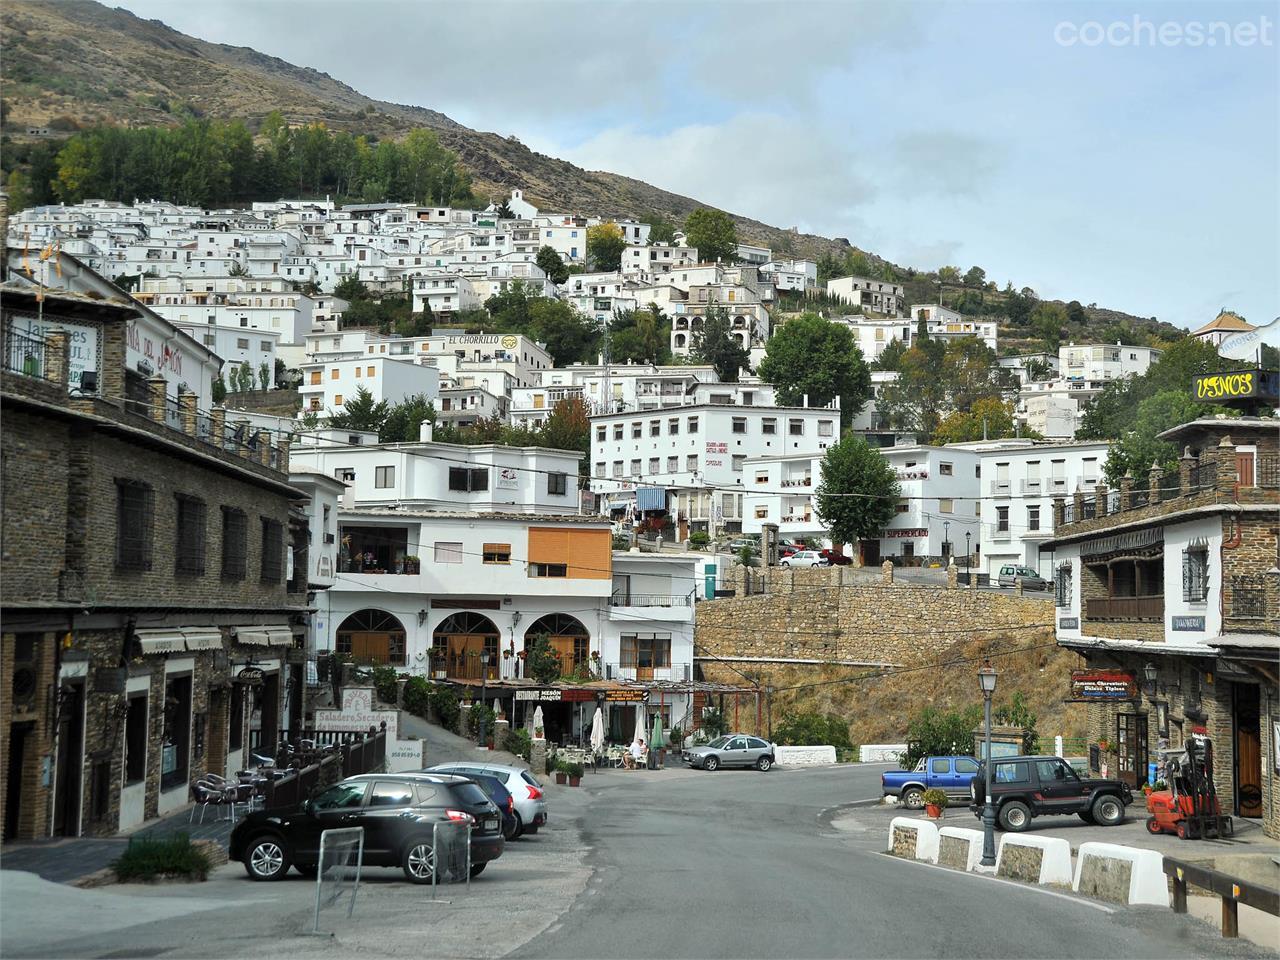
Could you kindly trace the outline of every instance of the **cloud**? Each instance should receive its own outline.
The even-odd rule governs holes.
[[[993,181],[999,166],[1000,150],[994,142],[966,133],[942,130],[938,131],[916,131],[897,136],[892,147],[893,168],[897,185],[903,190],[973,198]]]

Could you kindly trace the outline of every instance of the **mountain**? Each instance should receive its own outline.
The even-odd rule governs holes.
[[[678,221],[703,203],[638,180],[603,171],[587,171],[566,161],[532,151],[515,138],[471,129],[432,109],[374,100],[320,71],[292,64],[249,48],[207,42],[176,31],[161,22],[87,0],[7,0],[0,9],[0,69],[3,73],[0,127],[7,138],[23,140],[29,127],[49,127],[55,136],[103,122],[141,126],[174,124],[187,115],[242,119],[252,128],[274,110],[293,122],[322,122],[331,128],[380,137],[396,137],[420,126],[434,131],[444,145],[456,152],[471,174],[476,195],[499,199],[518,186],[541,209],[592,215],[643,217],[657,212]],[[735,214],[740,239],[763,244],[784,255],[843,258],[854,249],[849,242],[779,228]],[[1177,337],[1181,332],[1165,324],[1092,306],[1086,308],[1088,326],[1111,339],[1117,329],[1136,339]],[[914,303],[931,301],[934,287],[929,275],[899,268]],[[888,262],[872,253],[864,252],[873,269]]]

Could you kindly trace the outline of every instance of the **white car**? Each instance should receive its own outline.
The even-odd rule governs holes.
[[[495,777],[502,781],[513,798],[517,823],[516,838],[522,834],[535,834],[547,821],[548,816],[546,800],[541,785],[528,770],[518,767],[495,763],[460,761],[435,765],[424,772],[439,772],[463,775],[482,774]]]
[[[803,550],[786,557],[779,561],[779,566],[800,567],[826,567],[831,565],[829,560],[818,551],[808,550]]]

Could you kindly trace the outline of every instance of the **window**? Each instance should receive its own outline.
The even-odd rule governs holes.
[[[951,761],[947,758],[934,758],[930,760],[931,768],[931,772],[935,774],[949,775],[951,771],[950,766]]]
[[[535,562],[529,564],[529,576],[537,578],[563,578],[567,577],[567,565],[562,563],[547,563]]]
[[[280,521],[263,517],[261,521],[262,543],[260,574],[261,581],[265,583],[278,583],[283,579],[284,569],[284,549],[283,526]]]
[[[769,475],[767,471],[756,471],[754,478],[754,482],[757,484],[767,484],[769,481]]]
[[[623,475],[623,462],[620,460],[614,460],[612,466],[612,473],[614,478],[621,478]]]
[[[939,462],[939,474],[942,476],[953,476],[953,464],[948,462]]]
[[[789,422],[789,434],[792,436],[803,436],[805,431],[804,429],[805,425],[803,419],[791,419]]]
[[[1009,506],[997,506],[996,513],[997,518],[996,529],[998,533],[1008,533],[1010,528],[1009,523]]]
[[[641,471],[641,461],[638,459],[632,459],[630,462],[630,475],[634,478],[638,478]]]
[[[679,469],[679,458],[676,456],[671,456],[667,458],[667,473],[676,473]]]
[[[604,442],[607,438],[607,428],[603,426],[598,426],[596,430],[596,440],[599,442]]]
[[[322,381],[322,376],[320,371],[312,371],[310,377],[310,383],[313,385],[320,385]]]
[[[434,547],[434,561],[438,564],[459,564],[463,562],[462,547],[461,542],[435,542]]]
[[[818,437],[833,437],[833,421],[829,420],[823,420],[818,422]]]
[[[272,352],[272,343],[269,341],[260,341],[260,348],[262,352]]]
[[[511,544],[499,543],[484,543],[482,549],[482,562],[486,564],[510,564]]]
[[[1040,506],[1029,506],[1027,509],[1027,531],[1038,531],[1040,528]]]
[[[668,434],[672,436],[678,435],[680,432],[679,425],[680,423],[678,418],[670,418],[668,421]]]
[[[623,424],[615,424],[613,428],[613,438],[615,441],[619,441],[623,439]]]
[[[632,424],[631,435],[632,439],[640,439],[642,436],[642,425],[638,422]]]
[[[1070,563],[1062,563],[1055,569],[1055,607],[1069,607],[1071,603],[1072,579],[1072,568]]]
[[[1060,760],[1042,760],[1036,762],[1037,774],[1041,784],[1067,780],[1069,767]],[[1070,779],[1074,779],[1073,773]]]
[[[649,422],[649,433],[650,437],[659,437],[661,433],[661,421],[655,420]]]
[[[236,345],[238,350],[249,350],[249,338],[237,338]]]
[[[605,462],[596,462],[594,470],[594,475],[597,477],[605,477],[606,467]]]
[[[351,809],[358,808],[362,805],[366,788],[366,782],[355,782],[338,784],[322,792],[312,801],[314,809],[319,810],[342,809]]]
[[[413,789],[411,784],[398,782],[384,781],[375,783],[370,794],[368,802],[368,807],[401,807],[413,805]]]
[[[698,468],[698,460],[697,456],[692,454],[686,456],[686,471],[691,473],[693,472],[697,472]]]
[[[242,580],[246,574],[247,536],[247,520],[245,511],[233,508],[222,507],[222,564],[221,575],[223,579],[235,581]]]
[[[687,417],[687,433],[696,433],[698,429],[698,417]]]
[[[343,395],[337,394],[335,397],[335,405],[339,406],[343,405]]]
[[[336,468],[334,472],[335,478],[345,483],[354,483],[356,476],[354,468],[345,467],[343,468]]]
[[[147,724],[148,698],[146,692],[129,696],[125,724],[125,742],[124,781],[126,785],[140,783],[145,779],[146,757],[148,738]]]
[[[999,763],[995,764],[993,780],[997,783],[1013,783],[1030,782],[1029,762],[1023,762]]]
[[[175,573],[179,575],[202,576],[205,572],[206,535],[206,506],[204,500],[179,494],[176,498],[177,504],[177,528]]]
[[[904,501],[899,501],[895,506],[895,512],[899,514],[904,514],[909,512],[910,507],[908,502]]]
[[[621,634],[620,665],[625,668],[638,668],[645,669],[670,667],[670,657],[671,639],[670,634],[661,633]]]
[[[736,454],[732,456],[732,470],[735,472],[742,472],[745,463],[746,457],[745,455],[738,455]]]
[[[117,506],[116,567],[121,570],[150,571],[152,558],[153,492],[150,485],[139,481],[117,478]]]
[[[331,380],[338,380],[340,376],[340,372],[337,368],[333,368],[330,373],[331,376]]]
[[[758,519],[767,519],[769,510],[767,506],[758,506],[754,508],[754,516]]]
[[[732,419],[732,432],[735,434],[746,434],[747,430],[747,423],[745,418],[736,417]]]
[[[375,488],[382,489],[393,488],[395,480],[395,466],[379,466],[375,468]]]
[[[450,491],[477,492],[488,490],[488,468],[478,468],[451,467],[449,471],[449,487]]]
[[[376,375],[376,368],[373,366],[368,366],[366,369],[366,374],[365,374],[367,378],[374,378]]]
[[[1193,603],[1203,602],[1207,599],[1208,587],[1208,546],[1194,545],[1183,552],[1182,578],[1184,602]]]
[[[660,458],[654,457],[649,459],[649,474],[657,474],[660,470]]]
[[[973,774],[977,772],[978,764],[976,760],[962,757],[955,760],[955,770],[957,774]]]
[[[939,498],[939,513],[950,514],[954,512],[954,503],[952,499],[946,498]]]
[[[567,494],[567,474],[559,472],[554,472],[547,475],[547,491],[548,495],[562,496]]]
[[[776,418],[764,418],[761,422],[761,433],[767,435],[776,435],[777,431],[777,422]]]

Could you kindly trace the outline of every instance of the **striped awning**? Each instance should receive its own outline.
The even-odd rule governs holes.
[[[287,625],[281,624],[273,625],[246,625],[233,628],[236,641],[241,644],[266,646],[271,645],[292,645],[293,641],[292,631]]]
[[[183,628],[182,632],[187,650],[191,651],[217,649],[221,649],[223,645],[223,637],[220,629],[213,626],[205,627]]]
[[[176,627],[135,630],[134,635],[140,646],[143,655],[149,655],[182,652],[186,650],[186,642],[182,630]]]
[[[667,506],[667,492],[665,488],[647,487],[641,487],[636,489],[636,508],[641,511],[648,511],[665,510]]]
[[[1121,552],[1163,546],[1163,527],[1154,527],[1129,531],[1089,541],[1081,546],[1082,558],[1086,560],[1092,557],[1100,557]]]

